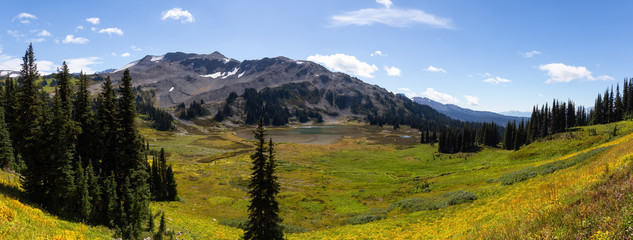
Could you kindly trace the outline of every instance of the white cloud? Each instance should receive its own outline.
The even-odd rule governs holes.
[[[12,21],[19,20],[22,24],[26,24],[30,23],[30,20],[28,19],[37,20],[37,17],[34,15],[27,13],[20,13],[12,19]]]
[[[8,56],[9,55],[4,55],[0,54],[0,69],[3,70],[9,70],[18,71],[21,69],[21,65],[22,61],[20,58]]]
[[[142,49],[137,47],[136,45],[132,45],[130,48],[134,51],[142,51]]]
[[[83,30],[84,30],[84,26],[80,25],[75,28],[76,31]]]
[[[36,35],[40,36],[45,37],[51,36],[51,33],[46,30],[43,30]]]
[[[389,0],[376,0],[376,2],[383,5],[387,8],[390,8],[393,3]]]
[[[94,17],[90,17],[92,18],[86,18],[85,20],[90,23],[94,25],[96,25],[100,23],[100,18]]]
[[[68,44],[66,43],[70,43],[85,44],[89,42],[89,40],[88,39],[81,37],[74,37],[74,35],[67,35],[63,41],[61,42]]]
[[[494,84],[506,83],[510,83],[511,81],[512,80],[502,78],[497,76],[498,77],[492,78],[488,78],[482,81],[484,82]]]
[[[38,43],[46,41],[46,39],[44,38],[31,38],[33,39],[29,39],[28,42],[34,43]]]
[[[532,58],[533,56],[541,54],[541,52],[534,50],[527,52],[523,52],[519,53],[524,57],[527,58]]]
[[[182,24],[183,23],[189,22],[190,23],[194,22],[195,20],[193,16],[189,11],[185,10],[184,11],[180,8],[172,8],[172,9],[165,11],[162,12],[162,14],[161,19],[164,20],[169,19],[180,20]]]
[[[106,33],[110,35],[115,34],[121,36],[124,34],[122,30],[119,28],[105,28],[107,29],[102,29],[97,32],[100,33]]]
[[[425,71],[434,72],[441,72],[446,73],[446,71],[442,68],[431,66],[430,66],[424,70],[427,70]]]
[[[387,72],[388,76],[401,76],[401,70],[398,68],[394,66],[390,67],[385,66],[384,69]]]
[[[378,50],[373,53],[369,55],[371,56],[387,56],[387,55],[382,53],[382,51]]]
[[[49,74],[55,72],[57,67],[53,62],[49,61],[41,60],[43,61],[36,61],[37,67],[40,72],[44,74]]]
[[[409,98],[417,97],[418,95],[418,94],[412,91],[408,88],[398,88],[397,90],[399,91]]]
[[[453,28],[450,19],[438,17],[420,10],[414,9],[381,8],[381,9],[368,8],[344,13],[341,15],[332,16],[333,26],[339,26],[356,25],[365,26],[379,23],[394,27],[407,27],[411,25],[418,24],[427,25],[438,28],[451,29]]]
[[[307,58],[308,61],[311,61],[325,65],[325,67],[338,71],[356,75],[369,78],[373,78],[372,73],[376,72],[379,68],[374,65],[371,65],[365,62],[360,61],[356,57],[338,53],[333,55],[325,56],[317,54]]]
[[[128,52],[126,52],[120,55],[122,57],[129,57],[130,55],[130,53]]]
[[[97,30],[97,29],[98,28],[94,27],[89,28],[94,32],[98,31]]]
[[[464,98],[466,98],[467,104],[471,106],[478,106],[479,104],[479,99],[480,101],[479,97],[468,95],[464,95]]]
[[[547,71],[547,74],[550,78],[545,83],[560,82],[570,82],[577,79],[585,79],[590,81],[597,80],[604,80],[602,81],[614,80],[614,78],[610,76],[606,75],[602,75],[595,78],[590,71],[586,67],[582,66],[573,66],[567,65],[560,63],[549,63],[551,64],[540,65],[539,68],[540,70]]]
[[[20,38],[25,36],[24,34],[20,34],[17,30],[7,30],[7,33],[8,35],[17,39],[21,39]]]
[[[458,99],[448,94],[439,92],[432,88],[427,88],[425,92],[422,93],[422,95],[428,97],[428,98],[438,102],[445,103],[456,104],[459,102]]]
[[[70,71],[70,72],[75,73],[82,71],[85,73],[91,74],[96,72],[95,70],[91,68],[91,65],[95,65],[100,64],[103,62],[99,62],[100,58],[96,57],[87,57],[85,58],[79,58],[67,59],[65,60],[67,64]]]

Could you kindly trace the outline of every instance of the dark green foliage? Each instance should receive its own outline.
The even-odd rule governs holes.
[[[270,240],[279,239],[283,239],[283,231],[280,225],[282,219],[278,216],[279,208],[275,197],[279,190],[279,186],[274,172],[276,165],[274,155],[274,146],[271,139],[267,147],[265,143],[265,136],[264,123],[261,117],[257,129],[254,131],[255,137],[258,141],[255,153],[250,157],[253,161],[251,180],[249,186],[251,199],[251,203],[248,209],[249,213],[249,219],[243,238],[248,240],[255,239],[265,239]],[[268,152],[268,157],[265,153]]]
[[[154,158],[151,168],[150,187],[150,191],[153,198],[158,201],[173,201],[177,200],[177,186],[171,165],[167,165],[167,162],[164,149],[162,147],[158,159]]]
[[[181,112],[179,116],[180,119],[189,120],[191,120],[198,117],[206,116],[210,114],[209,110],[205,108],[202,106],[203,102],[202,99],[200,102],[194,101],[190,104],[188,108],[184,108]]]
[[[445,129],[440,132],[438,147],[438,152],[445,153],[470,152],[469,151],[477,150],[475,148],[476,133],[474,129],[467,124],[464,128],[460,129],[455,128],[449,129]]]
[[[390,211],[395,209],[399,209],[406,212],[414,212],[428,210],[436,210],[444,208],[450,205],[455,205],[472,202],[477,199],[476,195],[471,192],[467,191],[459,190],[460,191],[446,193],[435,197],[425,198],[413,198],[401,200],[393,203],[387,210]]]
[[[38,92],[38,87],[35,82],[39,75],[37,69],[32,44],[30,44],[23,58],[21,73],[17,90],[17,95],[18,103],[16,109],[15,133],[13,141],[18,153],[21,154],[27,166],[23,186],[29,198],[35,202],[42,203],[45,199],[44,179],[45,171],[44,167],[45,163],[41,154],[42,127],[42,118],[41,101]]]
[[[344,224],[357,225],[363,224],[387,218],[386,213],[384,210],[372,210],[372,211],[365,213],[353,216],[344,220],[343,222]]]
[[[171,114],[164,110],[158,108],[154,106],[153,100],[156,94],[154,90],[144,91],[139,88],[134,89],[137,94],[136,103],[136,108],[139,114],[141,114],[144,119],[151,122],[150,127],[160,131],[165,131],[172,130],[175,128],[172,122],[174,120]]]
[[[502,175],[499,179],[502,185],[511,185],[515,183],[524,181],[539,175],[543,176],[565,168],[571,167],[584,161],[589,158],[593,157],[609,148],[607,147],[600,147],[587,152],[579,154],[571,158],[548,163],[534,167],[529,167],[509,173]]]
[[[75,180],[77,185],[76,188],[76,201],[75,206],[77,207],[79,219],[81,221],[89,221],[93,210],[92,201],[89,190],[88,184],[88,180],[83,169],[81,161],[76,161],[75,171],[76,175]]]
[[[93,112],[91,108],[90,92],[88,89],[88,80],[85,74],[81,73],[79,76],[79,84],[74,103],[73,119],[78,125],[81,131],[77,138],[76,151],[79,158],[83,160],[83,165],[86,166],[90,161],[92,165],[98,166],[99,154],[94,150],[98,148],[96,136],[99,134],[96,132],[97,128]]]
[[[154,239],[156,240],[160,240],[164,239],[164,236],[166,232],[166,226],[165,215],[166,214],[162,213],[160,223],[159,228],[157,232],[154,236]]]
[[[70,74],[67,66],[64,62],[57,76],[59,80],[59,84],[56,88],[56,93],[54,99],[51,120],[47,123],[45,127],[47,135],[44,139],[48,142],[47,156],[44,187],[48,190],[46,198],[49,207],[51,211],[59,215],[71,217],[70,213],[76,208],[76,201],[74,201],[77,197],[75,174],[73,163],[76,159],[75,146],[79,129],[72,117]]]
[[[5,121],[5,116],[4,111],[2,107],[0,107],[0,170],[5,170],[13,164],[14,160],[14,155],[13,146],[8,129],[7,130],[7,125]]]
[[[115,92],[113,88],[112,83],[109,77],[107,77],[101,86],[102,90],[98,98],[97,122],[99,139],[97,152],[99,157],[102,161],[100,166],[95,165],[94,167],[99,169],[103,172],[107,174],[117,171],[118,168],[116,163],[118,160],[117,154],[118,142],[117,142],[119,131],[118,133],[119,124],[117,120],[118,111]]]

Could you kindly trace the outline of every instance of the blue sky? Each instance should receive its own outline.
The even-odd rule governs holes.
[[[18,69],[28,43],[33,42],[40,71],[51,73],[66,60],[73,72],[83,71],[90,72],[119,67],[148,55],[161,55],[167,52],[209,53],[219,51],[228,57],[240,60],[284,56],[295,59],[316,61],[332,70],[347,73],[369,83],[412,96],[425,96],[444,103],[451,103],[477,110],[502,111],[515,110],[530,111],[533,105],[556,99],[571,99],[582,105],[591,106],[596,95],[627,77],[633,76],[630,70],[633,65],[633,18],[630,13],[632,1],[516,1],[494,0],[415,1],[379,0],[351,1],[326,0],[314,1],[101,1],[4,1],[0,22],[0,70]]]

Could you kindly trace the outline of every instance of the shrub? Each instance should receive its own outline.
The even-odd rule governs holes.
[[[459,191],[447,193],[438,196],[427,198],[416,198],[404,199],[393,203],[387,210],[390,211],[395,209],[399,209],[406,212],[412,212],[428,210],[436,210],[444,208],[450,205],[456,205],[465,203],[469,203],[473,201],[477,198],[475,194],[471,192],[467,191],[459,190]]]

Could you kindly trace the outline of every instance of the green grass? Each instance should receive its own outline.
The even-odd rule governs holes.
[[[486,228],[487,224],[508,224],[513,221],[495,215],[473,214],[474,209],[498,209],[499,214],[514,206],[501,201],[512,201],[515,193],[525,191],[535,184],[544,184],[580,170],[595,168],[595,161],[622,147],[618,145],[611,147],[595,148],[602,144],[617,140],[633,131],[633,121],[618,122],[619,135],[611,136],[614,124],[579,128],[538,141],[515,151],[484,147],[476,153],[438,154],[436,146],[417,144],[415,138],[405,143],[392,141],[402,135],[418,136],[405,127],[397,131],[370,126],[358,125],[364,133],[363,137],[346,138],[333,145],[310,145],[283,143],[277,145],[278,173],[281,189],[278,196],[284,225],[290,239],[316,239],[377,238],[379,232],[395,232],[381,237],[409,236],[413,239],[426,237],[416,234],[451,226],[454,233],[437,231],[434,236],[441,238],[465,238]],[[151,204],[152,212],[165,211],[169,228],[185,239],[239,239],[249,203],[247,187],[251,164],[249,156],[253,148],[253,142],[239,138],[234,134],[241,129],[178,126],[188,132],[160,132],[147,128],[140,129],[142,135],[154,149],[166,148],[168,160],[173,165],[178,186],[180,202],[155,202]],[[82,234],[90,237],[109,233],[108,229],[88,228]],[[563,193],[582,191],[587,185],[574,185],[568,189],[560,189]],[[11,200],[5,194],[0,196],[0,202],[5,204]],[[574,197],[564,201],[574,201],[584,198]],[[81,225],[66,227],[75,230]],[[586,129],[595,129],[595,135]],[[529,201],[539,203],[539,198]],[[27,218],[36,217],[22,214]]]

